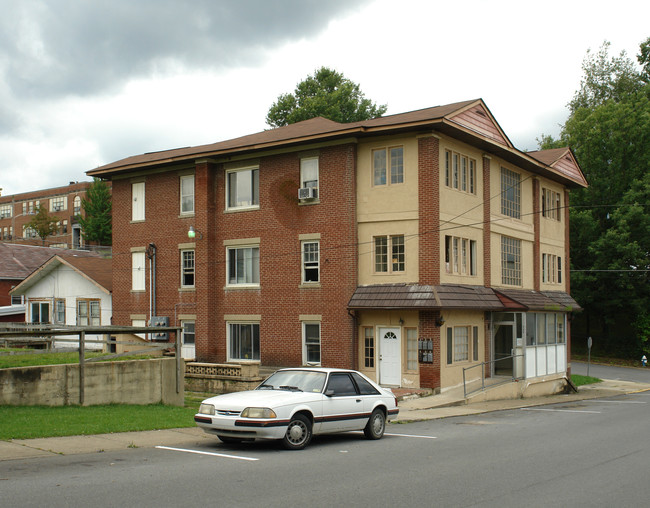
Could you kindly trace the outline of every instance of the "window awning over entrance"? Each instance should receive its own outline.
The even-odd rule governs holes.
[[[566,292],[540,292],[529,290],[508,290],[487,288],[482,286],[456,285],[439,285],[389,284],[362,286],[357,288],[348,304],[348,309],[402,309],[425,310],[460,309],[470,309],[488,311],[521,310],[546,311],[574,311],[582,309]]]

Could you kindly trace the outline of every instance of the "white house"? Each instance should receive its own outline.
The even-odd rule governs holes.
[[[11,295],[24,295],[26,310],[25,321],[31,323],[44,323],[74,326],[107,326],[111,324],[112,314],[112,260],[96,257],[77,256],[73,254],[60,254],[52,257],[32,273],[11,291]],[[101,344],[90,341],[104,339],[95,335],[86,335],[87,349],[101,349]],[[65,347],[65,342],[55,342],[56,346]]]

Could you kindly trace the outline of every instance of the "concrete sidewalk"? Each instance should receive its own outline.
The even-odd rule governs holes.
[[[198,447],[215,442],[216,438],[208,435],[196,427],[178,429],[93,435],[6,441],[0,441],[0,461],[27,459],[35,457],[97,453],[135,448],[152,448],[156,446],[189,447]],[[412,398],[400,401],[399,405],[400,413],[395,421],[401,423],[477,414],[495,411],[561,403],[629,394],[650,390],[650,384],[629,382],[616,380],[605,380],[601,383],[580,387],[578,393],[564,394],[535,398],[481,402],[467,404],[461,393],[452,391],[444,394]]]

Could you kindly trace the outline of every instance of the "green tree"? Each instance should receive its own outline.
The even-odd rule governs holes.
[[[33,229],[41,239],[44,245],[47,237],[52,235],[57,232],[60,218],[54,216],[50,216],[46,207],[40,205],[36,210],[36,215],[26,225],[26,227]]]
[[[88,242],[94,242],[100,245],[112,245],[112,210],[111,193],[106,183],[99,179],[95,178],[93,182],[89,187],[81,203],[86,216],[78,215],[76,218],[81,225],[84,239]]]
[[[266,117],[266,123],[272,127],[279,127],[320,116],[341,123],[348,123],[380,117],[387,111],[387,105],[377,105],[365,97],[361,91],[359,85],[344,77],[344,75],[326,67],[321,67],[296,86],[294,93],[282,94],[270,108]]]
[[[559,139],[543,135],[537,140],[542,149],[568,145],[572,147],[589,183],[589,188],[571,192],[571,293],[585,309],[573,322],[574,336],[593,335],[603,350],[626,355],[638,355],[643,348],[643,337],[650,336],[647,319],[643,318],[650,307],[650,294],[647,273],[650,232],[650,198],[648,174],[650,169],[650,83],[645,69],[637,70],[633,61],[623,53],[613,59],[608,56],[609,43],[604,43],[597,55],[588,53],[583,64],[583,76],[580,87],[569,104],[570,114],[562,129]],[[638,61],[642,66],[648,59],[649,39],[642,44]]]

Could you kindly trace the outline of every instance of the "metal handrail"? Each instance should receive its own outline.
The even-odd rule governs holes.
[[[512,355],[494,360],[485,361],[478,364],[463,368],[463,383],[464,395],[465,399],[469,394],[479,391],[485,390],[485,366],[498,363],[505,360],[512,359],[514,365],[514,358],[520,357],[524,357],[523,353],[516,355]],[[466,371],[476,368],[481,367],[481,387],[470,391],[467,390],[467,386]],[[503,381],[490,384],[490,386],[495,386],[519,379],[514,374],[514,367],[513,369],[513,375],[509,378]]]

